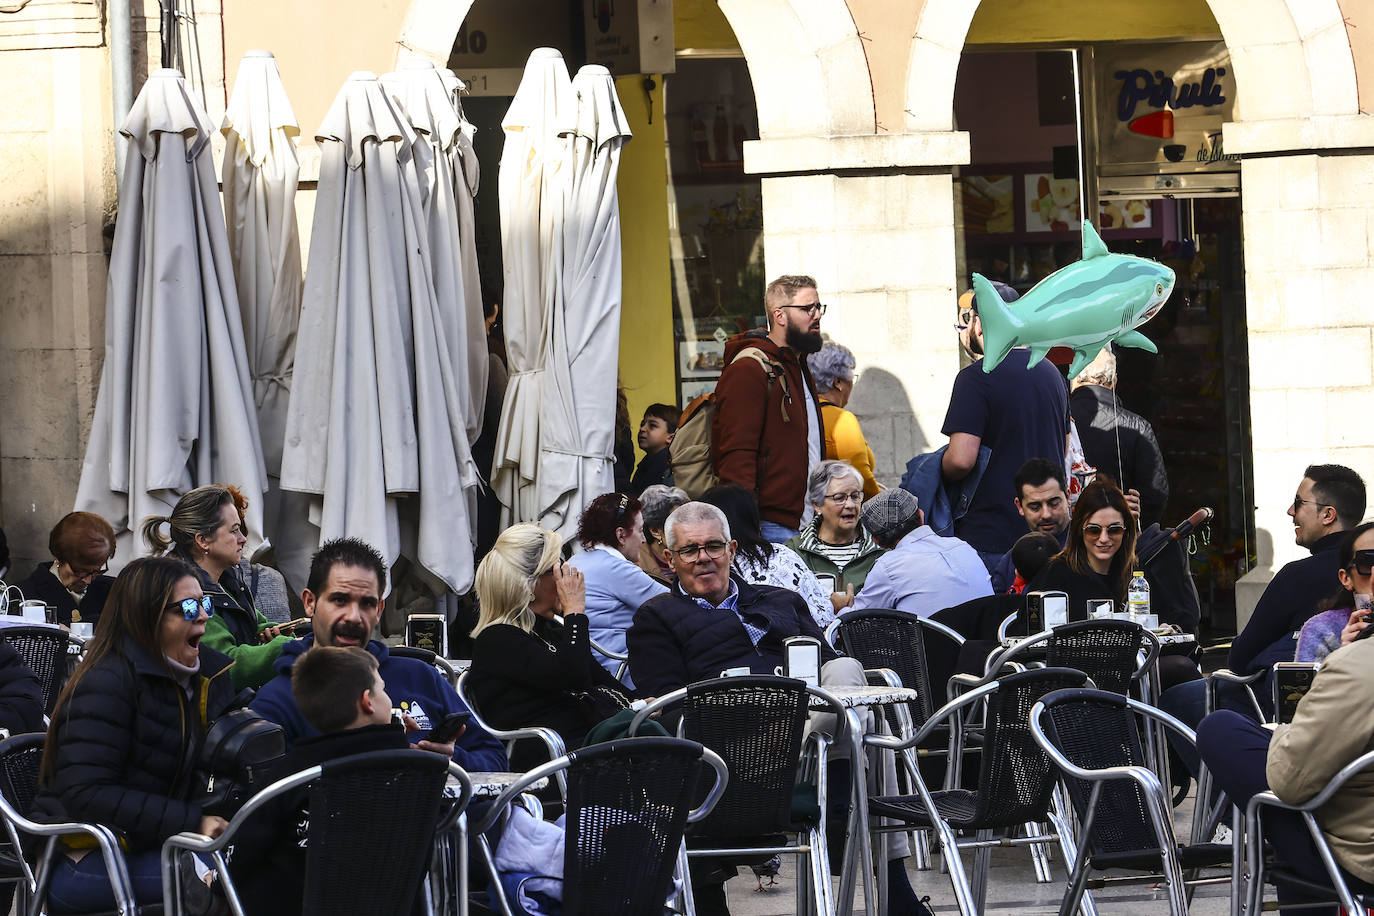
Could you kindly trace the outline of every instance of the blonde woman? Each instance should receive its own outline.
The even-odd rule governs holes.
[[[528,522],[505,529],[478,568],[475,583],[482,614],[473,633],[474,645],[469,687],[483,718],[498,729],[540,725],[556,730],[570,750],[580,745],[589,728],[628,706],[633,693],[597,663],[591,652],[585,610],[585,582],[581,571],[561,561],[562,537]],[[521,769],[519,747],[512,766]],[[563,617],[562,627],[553,618]]]

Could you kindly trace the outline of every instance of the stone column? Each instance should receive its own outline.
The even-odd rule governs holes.
[[[746,170],[762,173],[766,270],[768,278],[788,272],[815,275],[822,301],[829,305],[822,330],[855,352],[860,376],[850,406],[859,419],[876,458],[876,474],[883,484],[895,485],[911,457],[945,442],[940,432],[952,382],[959,368],[957,335],[953,328],[955,309],[955,248],[951,163],[968,160],[967,134],[958,133],[764,141],[746,145]]]
[[[1374,428],[1368,421],[1368,407],[1374,403],[1374,313],[1369,304],[1374,294],[1374,262],[1369,241],[1374,237],[1374,150],[1339,152],[1309,152],[1244,159],[1242,166],[1243,222],[1251,388],[1251,406],[1259,566],[1237,585],[1238,626],[1243,626],[1274,570],[1307,552],[1296,546],[1286,509],[1307,464],[1336,462],[1357,470],[1374,491]]]

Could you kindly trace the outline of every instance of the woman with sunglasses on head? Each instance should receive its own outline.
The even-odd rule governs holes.
[[[186,830],[216,837],[226,826],[224,819],[204,814],[193,798],[200,788],[191,772],[206,726],[230,707],[235,693],[228,674],[231,660],[201,644],[212,609],[193,567],[174,557],[152,557],[132,560],[117,579],[85,656],[57,700],[44,746],[34,818],[47,823],[88,822],[111,827],[122,839],[137,902],[161,903],[160,848],[166,838]],[[90,841],[74,834],[56,861],[49,896],[50,912],[96,912],[113,910],[115,903],[103,859]],[[190,909],[209,912],[209,889],[193,877],[185,882]]]
[[[646,600],[669,590],[635,565],[644,542],[642,507],[638,499],[622,493],[607,493],[596,498],[585,509],[579,521],[578,538],[584,550],[568,562],[584,575],[586,590],[586,612],[591,638],[606,649],[623,654],[626,650],[625,635],[635,612]],[[598,654],[592,651],[605,669],[614,675],[622,662]],[[627,671],[625,683],[632,687]]]
[[[116,543],[112,526],[102,516],[85,512],[73,512],[62,518],[50,532],[49,549],[53,561],[40,563],[31,575],[15,584],[27,599],[40,599],[55,609],[57,623],[68,626],[75,620],[90,623],[97,622],[114,581],[107,573],[109,560],[114,556]]]
[[[1374,587],[1374,521],[1358,526],[1345,534],[1337,549],[1339,567],[1337,575],[1341,589],[1319,606],[1319,612],[1305,623],[1300,631],[1294,660],[1300,662],[1322,662],[1328,654],[1353,640],[1371,622],[1364,619],[1368,608],[1359,608],[1356,595],[1368,600]]]
[[[284,634],[284,628],[273,625],[259,610],[238,569],[246,539],[233,495],[226,487],[201,486],[181,496],[169,516],[148,516],[142,524],[142,535],[153,554],[168,554],[193,565],[204,593],[211,599],[216,613],[206,628],[206,645],[229,656],[235,663],[231,672],[236,689],[258,688],[277,675],[273,665],[291,636]],[[160,531],[164,524],[170,529],[167,536]]]
[[[1122,491],[1108,478],[1099,476],[1082,490],[1072,512],[1065,546],[1027,587],[1029,591],[1053,590],[1067,592],[1070,607],[1076,611],[1082,608],[1089,599],[1109,598],[1123,609],[1127,598],[1127,589],[1136,563],[1135,550],[1138,530]]]
[[[582,571],[571,564],[561,562],[562,537],[533,523],[520,523],[504,530],[477,568],[475,585],[481,612],[473,633],[473,661],[467,685],[480,717],[499,730],[541,725],[558,732],[568,750],[578,748],[591,727],[629,706],[634,694],[596,661],[588,641],[587,588]],[[511,763],[514,770],[526,769],[540,760],[530,760],[525,742],[517,744]]]

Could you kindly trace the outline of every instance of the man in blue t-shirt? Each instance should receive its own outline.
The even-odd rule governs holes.
[[[951,438],[941,463],[943,480],[953,482],[965,478],[976,465],[980,446],[987,446],[992,452],[966,513],[956,521],[955,534],[973,546],[988,565],[1000,558],[1025,531],[1025,522],[1015,509],[1014,475],[1028,459],[1040,457],[1063,464],[1069,430],[1068,394],[1066,380],[1052,364],[1043,359],[1028,369],[1030,350],[1016,347],[989,374],[983,371],[983,333],[972,292],[960,297],[958,326],[961,344],[976,360],[957,374],[942,431]],[[1018,294],[1010,287],[997,282],[996,287],[1006,302],[1014,301]]]

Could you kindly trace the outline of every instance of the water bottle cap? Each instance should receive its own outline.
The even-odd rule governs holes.
[[[1139,570],[1135,570],[1137,571],[1133,571],[1133,577],[1143,577],[1143,572]]]

